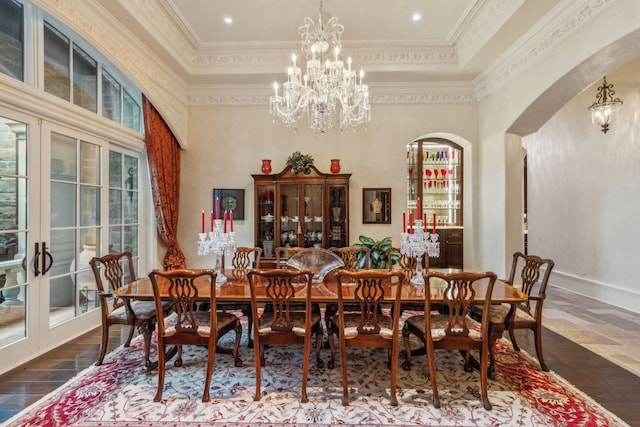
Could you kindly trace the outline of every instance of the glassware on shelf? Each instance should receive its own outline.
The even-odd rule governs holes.
[[[430,266],[462,268],[462,230],[453,230],[463,225],[463,206],[462,199],[464,171],[463,164],[463,147],[450,140],[434,137],[416,139],[406,145],[405,173],[407,177],[406,192],[406,212],[413,215],[409,221],[421,219],[424,226],[428,217],[428,228],[414,226],[414,234],[403,234],[403,246],[406,251],[413,252],[415,257],[421,260],[423,255],[426,259],[428,251],[427,245],[435,250],[436,243],[439,251],[437,256],[430,256]],[[436,227],[444,227],[440,234],[442,241],[438,241],[434,234],[426,232],[433,230],[432,224]],[[457,236],[455,241],[448,238],[453,235]],[[418,204],[419,199],[423,204]]]

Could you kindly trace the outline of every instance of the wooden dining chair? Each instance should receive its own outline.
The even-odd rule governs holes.
[[[317,366],[321,368],[324,364],[320,358],[320,351],[323,334],[322,329],[320,312],[312,310],[311,298],[313,273],[309,270],[276,269],[265,271],[253,269],[248,273],[251,295],[251,302],[253,315],[255,319],[253,331],[255,346],[256,385],[255,400],[261,400],[261,366],[265,364],[265,347],[273,345],[304,345],[304,354],[302,372],[302,380],[301,401],[307,403],[308,399],[306,391],[312,335],[316,337],[316,356]],[[264,310],[262,316],[258,317],[259,304],[258,297],[258,288],[261,288],[260,295],[265,295],[272,310]],[[304,307],[293,303],[294,296],[299,289],[305,291]]]
[[[204,389],[202,402],[210,402],[209,390],[214,363],[217,343],[220,338],[231,331],[235,331],[235,343],[233,353],[234,363],[237,367],[241,366],[242,362],[238,355],[240,340],[242,333],[242,326],[239,318],[233,314],[216,310],[216,273],[212,270],[190,270],[180,269],[166,272],[155,270],[148,274],[152,284],[156,309],[159,310],[167,299],[175,305],[176,313],[166,318],[158,317],[158,386],[154,401],[158,402],[162,398],[166,368],[166,360],[167,346],[176,346],[178,351],[177,359],[174,364],[177,367],[182,366],[182,347],[186,345],[203,346],[208,348],[208,354]],[[198,311],[196,302],[200,300],[198,288],[196,282],[206,278],[210,293],[209,302],[211,309],[207,311]]]
[[[554,261],[550,259],[544,259],[535,255],[527,255],[516,251],[513,255],[511,269],[509,277],[505,282],[518,288],[527,295],[527,300],[522,303],[513,305],[505,303],[491,306],[489,319],[492,338],[494,342],[502,336],[504,331],[508,330],[511,341],[515,351],[520,351],[514,332],[515,329],[529,329],[533,331],[537,358],[543,371],[549,371],[543,357],[542,340],[542,310],[549,278],[554,266]],[[476,319],[481,318],[484,312],[483,306],[471,307],[471,316]],[[495,364],[494,345],[491,346],[490,373],[493,372]]]
[[[404,273],[407,281],[409,281],[416,275],[417,258],[409,256],[409,255],[400,251],[400,248],[394,247],[389,247],[386,252],[389,271],[398,269]],[[424,269],[428,271],[428,268]]]
[[[123,347],[129,347],[136,328],[144,336],[145,364],[150,366],[149,351],[152,333],[155,328],[156,316],[156,305],[151,301],[125,300],[113,297],[113,291],[136,279],[134,263],[130,251],[116,254],[111,254],[100,257],[93,257],[89,262],[93,272],[97,287],[101,305],[102,323],[102,338],[100,352],[96,365],[102,364],[107,351],[109,335],[109,330],[112,325],[125,325],[130,327],[128,337]],[[172,311],[173,307],[171,303],[167,302],[162,305],[161,314],[166,315]],[[106,280],[106,286],[103,278]]]
[[[391,247],[387,249],[388,270],[398,269],[404,273],[407,284],[413,279],[416,274],[417,262],[417,258],[413,257],[401,252],[399,247]],[[400,315],[402,316],[403,312],[407,311],[420,312],[423,310],[423,303],[409,303],[405,302],[400,305]],[[424,257],[426,266],[424,269],[425,272],[428,271],[428,257]],[[414,354],[418,353],[414,350]]]
[[[238,246],[233,254],[231,265],[232,269],[232,276],[235,284],[245,283],[248,286],[247,272],[252,268],[260,268],[261,264],[262,248],[258,247],[250,247]],[[247,319],[248,340],[247,345],[248,348],[253,348],[253,338],[251,332],[253,320],[250,303],[234,302],[218,302],[218,309],[227,311],[232,310],[241,310],[243,314]]]
[[[297,253],[305,249],[304,247],[277,247],[275,250],[276,264],[276,268],[280,268],[280,269],[289,267],[286,265],[287,260]]]
[[[388,360],[387,364],[391,371],[390,386],[390,398],[392,407],[398,405],[396,389],[399,347],[399,312],[398,307],[400,303],[402,287],[405,281],[403,272],[397,271],[361,270],[356,272],[341,270],[337,272],[338,284],[338,311],[332,322],[332,333],[339,335],[340,360],[342,371],[343,395],[342,404],[348,406],[347,347],[386,348],[388,352]],[[388,304],[390,301],[392,305],[391,316],[383,314],[380,308],[383,303]],[[332,338],[330,342],[331,352],[331,359],[329,367],[333,367],[335,350]],[[393,301],[385,300],[385,294],[393,296]]]
[[[434,349],[450,349],[461,350],[465,355],[465,370],[471,372],[470,351],[478,351],[480,355],[480,385],[481,399],[485,409],[490,410],[491,406],[487,393],[490,334],[488,316],[482,319],[479,331],[467,314],[476,297],[475,282],[483,280],[488,281],[483,307],[488,311],[491,304],[491,297],[496,279],[495,273],[460,272],[445,274],[429,271],[426,276],[425,291],[424,314],[412,316],[405,320],[402,332],[407,358],[403,366],[408,371],[411,367],[411,353],[410,336],[414,335],[425,345],[429,368],[429,375],[432,385],[434,406],[439,409],[440,401],[437,386]],[[431,295],[435,292],[441,293],[443,297],[442,305],[446,307],[446,314],[434,314],[431,310]]]
[[[332,247],[328,250],[333,252],[341,258],[345,265],[345,269],[353,271],[360,269],[370,269],[370,264],[371,250],[367,247],[346,246],[348,247]]]
[[[371,250],[367,247],[346,246],[348,247],[330,247],[328,250],[340,257],[344,264],[343,270],[356,271],[360,269],[370,269],[370,262]],[[337,305],[332,303],[326,305],[325,312],[325,322],[327,330],[329,347],[333,339],[332,332],[333,328],[332,321],[334,316],[337,311]],[[332,364],[333,359],[328,363]]]
[[[258,247],[248,247],[238,246],[233,254],[232,261],[232,275],[235,281],[248,282],[247,274],[250,269],[255,268],[260,268],[260,263],[262,252],[262,248]]]

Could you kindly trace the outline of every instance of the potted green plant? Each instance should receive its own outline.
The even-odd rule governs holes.
[[[363,235],[359,236],[359,243],[352,245],[355,247],[367,247],[370,251],[370,267],[373,269],[388,269],[389,265],[388,264],[387,251],[392,245],[391,237],[385,237],[384,239],[377,241],[375,239]],[[359,263],[359,268],[365,268],[365,257],[364,253],[358,253]],[[392,263],[396,263],[400,257],[400,253],[395,251],[391,253]]]
[[[286,161],[286,165],[292,165],[291,174],[295,175],[300,172],[302,172],[306,175],[310,174],[311,170],[310,167],[313,163],[314,160],[312,156],[303,154],[297,150],[289,156]]]

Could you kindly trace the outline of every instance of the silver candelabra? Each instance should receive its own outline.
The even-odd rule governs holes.
[[[417,259],[416,268],[416,273],[410,282],[417,286],[425,286],[424,276],[423,278],[422,258],[425,253],[430,257],[438,257],[440,253],[440,244],[437,233],[430,233],[423,229],[423,221],[419,219],[415,221],[413,228],[409,228],[408,232],[401,233],[401,242],[400,249],[401,253]]]
[[[198,256],[205,256],[213,253],[215,257],[216,285],[219,285],[227,281],[223,271],[222,260],[222,254],[231,254],[235,252],[236,248],[235,232],[224,232],[223,227],[223,221],[217,218],[214,222],[214,229],[208,233],[199,233],[198,252]]]

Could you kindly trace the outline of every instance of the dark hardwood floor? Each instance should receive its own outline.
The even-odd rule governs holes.
[[[0,376],[0,424],[62,385],[78,373],[95,363],[99,355],[101,336],[101,328],[99,327],[59,347]],[[109,341],[109,352],[119,346],[127,338],[122,336],[124,329],[118,325],[111,326]]]
[[[640,389],[640,377],[635,375],[565,338],[545,328],[543,335],[546,362],[549,367],[630,425],[640,427],[640,412],[637,408],[637,394]],[[56,349],[5,374],[0,376],[0,421],[1,423],[55,389],[97,360],[100,343],[100,327]],[[530,354],[535,355],[532,334],[525,331],[517,331],[518,344]],[[112,327],[109,350],[117,347],[122,341],[122,332]]]

